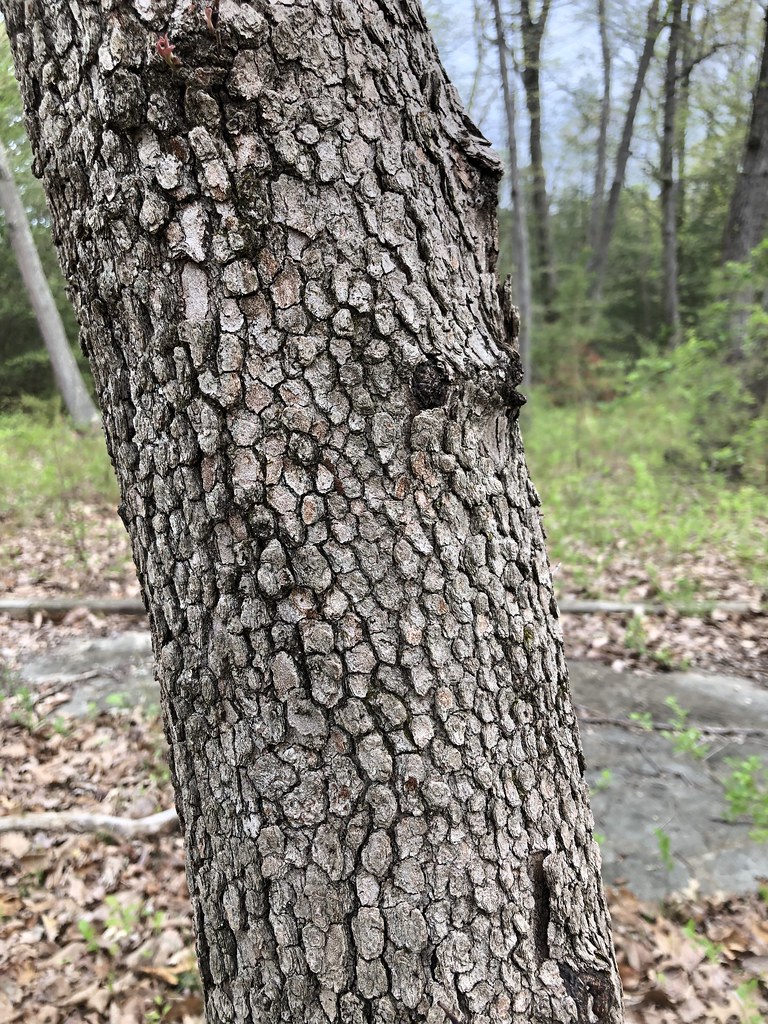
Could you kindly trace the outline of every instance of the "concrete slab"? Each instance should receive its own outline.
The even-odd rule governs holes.
[[[603,871],[607,884],[624,884],[643,899],[661,899],[696,882],[703,892],[739,893],[753,890],[761,878],[768,878],[768,845],[752,841],[748,824],[727,822],[723,783],[731,771],[727,759],[759,755],[768,766],[768,737],[718,738],[702,760],[676,754],[672,742],[657,732],[634,732],[618,726],[583,724],[581,729],[597,831],[602,834]],[[576,703],[598,716],[626,720],[631,712],[649,712],[656,721],[668,721],[671,713],[664,700],[672,695],[689,714],[690,725],[768,728],[768,692],[748,680],[714,674],[674,673],[646,676],[614,672],[599,663],[575,662],[571,665],[572,692]],[[153,677],[150,639],[147,631],[132,631],[113,638],[83,641],[26,662],[20,671],[25,682],[37,686],[55,679],[72,693],[71,699],[57,711],[85,714],[91,706],[108,707],[111,695],[120,694],[126,703],[141,701],[156,705],[160,699]]]

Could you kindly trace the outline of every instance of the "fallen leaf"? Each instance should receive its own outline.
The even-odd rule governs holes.
[[[31,843],[23,833],[15,832],[11,832],[0,835],[0,849],[9,853],[17,859],[21,859],[31,849]]]

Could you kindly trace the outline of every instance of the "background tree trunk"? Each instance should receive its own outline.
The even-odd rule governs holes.
[[[612,61],[606,14],[605,0],[597,0],[597,16],[601,49],[601,55],[603,78],[603,86],[600,107],[600,114],[595,162],[595,173],[594,188],[591,206],[588,241],[589,249],[594,251],[598,241],[605,200],[606,171],[607,161],[607,142],[611,108],[611,73]]]
[[[555,318],[556,277],[554,255],[552,245],[545,172],[543,159],[540,81],[541,47],[550,7],[550,0],[544,0],[538,19],[532,17],[530,0],[521,0],[521,22],[523,45],[523,63],[522,76],[528,112],[531,168],[531,194],[534,217],[536,275],[539,297],[547,321]]]
[[[221,3],[212,32],[197,5],[0,0],[12,36],[38,169],[44,178],[66,273],[73,283],[122,493],[122,510],[148,606],[195,917],[208,1024],[494,1022],[621,1021],[619,989],[536,495],[527,477],[517,426],[519,363],[503,330],[495,273],[498,161],[460,108],[415,2]]]
[[[663,298],[664,318],[669,347],[675,347],[680,341],[680,321],[678,255],[677,185],[675,173],[675,162],[677,127],[678,58],[682,21],[682,0],[672,0],[669,12],[671,20],[664,83],[664,107],[660,165],[660,182],[661,224],[663,259]]]
[[[739,262],[747,259],[752,251],[764,238],[768,221],[768,9],[766,9],[762,54],[757,83],[754,92],[750,124],[745,142],[740,171],[731,200],[723,241],[723,262],[732,261]]]
[[[645,80],[652,58],[661,25],[658,15],[660,0],[652,0],[648,12],[645,42],[640,58],[625,118],[624,125],[617,155],[613,179],[602,221],[598,244],[591,259],[589,269],[592,279],[590,298],[596,308],[601,300],[608,254],[616,223],[619,201],[630,154],[635,119]]]
[[[84,426],[98,422],[99,414],[91,399],[69,344],[64,327],[41,263],[4,145],[0,140],[0,204],[5,214],[11,245],[52,366],[55,381],[69,415],[77,426]]]
[[[513,294],[519,310],[519,348],[525,379],[529,384],[532,380],[532,343],[533,335],[529,240],[526,208],[517,155],[516,126],[516,108],[514,91],[510,78],[506,34],[499,0],[491,0],[493,11],[507,133],[508,169],[512,206],[513,252],[515,267],[515,279],[513,283]]]
[[[691,76],[696,63],[705,57],[694,54],[693,17],[695,2],[685,4],[685,16],[681,33],[681,59],[680,78],[678,88],[678,104],[677,117],[679,128],[676,134],[677,168],[678,166],[677,181],[676,212],[679,238],[683,226],[686,222],[688,125],[690,110]]]

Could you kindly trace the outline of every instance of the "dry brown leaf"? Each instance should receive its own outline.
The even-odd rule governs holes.
[[[180,971],[165,967],[146,966],[134,968],[139,974],[160,979],[168,985],[174,988],[178,983]]]
[[[22,908],[24,904],[20,897],[11,894],[0,896],[0,919],[14,918]]]
[[[693,994],[677,1006],[677,1014],[682,1024],[689,1024],[706,1019],[707,1006],[697,997]]]
[[[28,750],[25,744],[20,742],[5,744],[0,745],[0,757],[7,760],[24,758],[28,755]]]
[[[66,1007],[86,1004],[90,1005],[90,1000],[97,995],[101,987],[100,981],[94,981],[83,988],[78,990],[59,1002],[59,1006]]]
[[[28,838],[22,833],[6,833],[0,836],[0,850],[9,853],[18,860],[24,857],[30,849],[32,844]]]

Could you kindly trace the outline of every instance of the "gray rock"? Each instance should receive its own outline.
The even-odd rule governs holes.
[[[759,879],[768,877],[768,846],[751,840],[749,824],[727,822],[723,783],[731,771],[727,761],[756,755],[768,762],[768,737],[716,737],[703,760],[675,753],[673,742],[658,732],[631,731],[619,726],[582,723],[581,731],[597,831],[602,837],[603,878],[609,885],[626,885],[641,899],[661,899],[696,882],[703,893],[753,891]],[[656,722],[669,721],[671,712],[664,702],[671,695],[689,714],[689,725],[768,729],[768,692],[748,680],[711,673],[682,672],[647,676],[613,672],[600,663],[572,662],[570,668],[574,701],[596,716],[626,720],[631,712],[648,712]],[[23,682],[33,687],[56,681],[73,695],[57,712],[84,715],[94,704],[101,709],[113,705],[117,694],[121,703],[160,703],[153,675],[150,637],[147,631],[132,631],[115,637],[71,643],[25,662],[20,673]],[[389,776],[388,760],[382,749],[362,751],[375,778]],[[668,842],[672,866],[665,863],[660,844]]]

